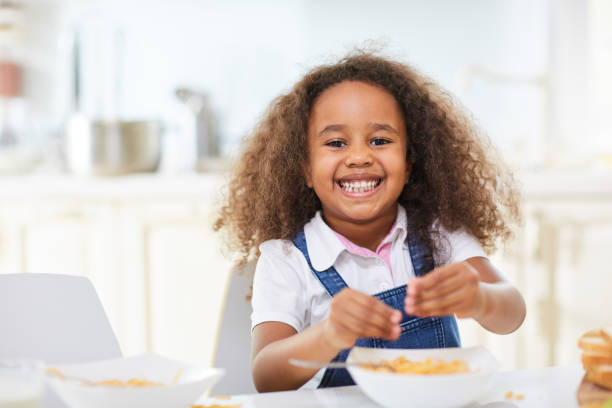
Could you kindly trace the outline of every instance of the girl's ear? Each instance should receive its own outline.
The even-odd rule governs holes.
[[[305,163],[302,164],[302,170],[306,184],[309,188],[313,188],[311,173],[311,169],[309,164],[305,162]]]

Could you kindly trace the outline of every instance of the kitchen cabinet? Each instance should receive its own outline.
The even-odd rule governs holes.
[[[125,355],[154,351],[169,357],[201,364],[211,364],[225,288],[231,264],[222,254],[220,240],[212,227],[224,177],[218,173],[206,176],[173,178],[146,175],[107,179],[79,179],[66,176],[6,178],[1,181],[0,206],[0,273],[57,273],[87,276],[95,286]]]
[[[502,364],[508,368],[527,368],[547,365],[576,363],[580,361],[577,338],[591,328],[610,326],[612,305],[612,270],[609,260],[612,237],[612,173],[608,172],[551,172],[518,175],[523,185],[523,222],[511,244],[493,256],[493,262],[521,291],[527,304],[527,316],[522,328],[508,336],[496,336],[476,331],[479,343],[487,345],[496,356],[502,356]]]
[[[222,255],[220,241],[211,228],[214,220],[210,197],[205,200],[190,200],[157,204],[135,204],[125,208],[122,236],[123,247],[142,254],[125,260],[124,266],[140,273],[143,300],[139,303],[144,306],[143,314],[149,319],[144,323],[145,348],[186,361],[193,361],[196,351],[200,362],[211,362],[226,284],[231,265]]]

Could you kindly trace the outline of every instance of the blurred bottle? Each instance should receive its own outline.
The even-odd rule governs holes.
[[[25,130],[26,102],[22,90],[22,74],[23,70],[20,55],[20,35],[23,18],[21,6],[17,2],[0,1],[0,171],[7,172],[27,170],[33,163],[34,158],[25,139]]]
[[[0,146],[5,147],[11,147],[16,146],[19,132],[15,118],[18,113],[22,108],[23,103],[21,96],[21,76],[22,70],[14,51],[17,47],[18,37],[18,26],[20,19],[20,9],[17,4],[10,2],[2,1],[0,4]]]
[[[21,95],[21,67],[16,61],[11,61],[6,50],[0,50],[0,146],[5,147],[13,147],[17,144],[20,131],[20,122],[19,118],[23,116],[24,101]]]
[[[193,141],[193,150],[195,165],[195,169],[199,171],[204,171],[209,169],[210,163],[219,158],[220,154],[220,144],[217,119],[210,104],[207,94],[184,88],[180,88],[175,91],[176,96],[185,106],[189,114],[185,116],[186,120],[182,127],[188,134],[188,138]]]

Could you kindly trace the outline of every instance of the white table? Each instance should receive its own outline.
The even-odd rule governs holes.
[[[578,365],[559,366],[508,372],[501,372],[497,374],[495,384],[489,392],[469,408],[485,407],[490,408],[502,407],[565,408],[578,407],[576,396],[576,391],[584,373],[582,367]],[[378,406],[364,395],[357,386],[312,390],[305,390],[233,396],[228,400],[213,398],[208,398],[200,401],[204,406],[213,404],[226,405],[242,404],[242,408],[304,408],[331,407],[362,408]],[[523,394],[525,398],[521,400],[513,399],[507,400],[505,396],[508,391]]]

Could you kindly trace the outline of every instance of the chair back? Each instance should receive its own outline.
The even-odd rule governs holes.
[[[251,291],[251,286],[254,269],[254,261],[241,268],[234,268],[230,273],[226,290],[225,300],[218,332],[214,366],[226,369],[226,375],[213,387],[211,395],[251,394],[256,392],[252,379],[251,368],[251,316],[252,310],[250,298],[247,298]]]
[[[55,364],[71,364],[104,359],[122,357],[119,345],[94,288],[88,278],[53,274],[39,274],[21,273],[19,274],[0,274],[0,358],[12,358],[25,357],[43,360],[49,366]],[[46,387],[43,395],[42,406],[46,408],[68,408],[52,389]]]
[[[119,345],[94,288],[88,278],[64,275],[20,273],[0,275],[0,353],[0,358],[27,357],[44,360],[47,364],[70,364],[102,359],[122,357]]]

